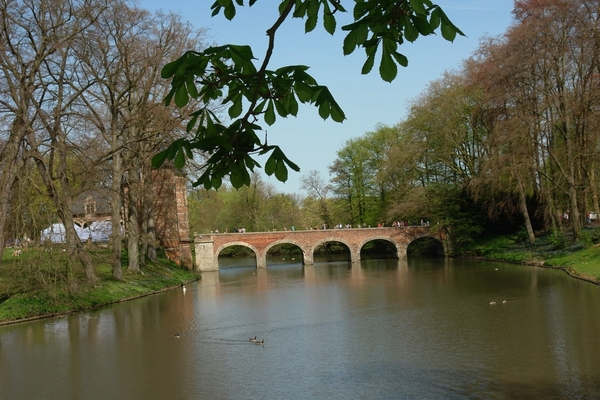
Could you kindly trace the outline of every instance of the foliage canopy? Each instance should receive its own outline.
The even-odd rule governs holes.
[[[235,189],[249,184],[255,167],[262,168],[253,155],[269,155],[264,167],[265,172],[283,182],[288,179],[288,168],[299,172],[299,167],[286,156],[279,146],[268,144],[266,133],[263,141],[259,135],[264,128],[256,123],[261,119],[268,125],[274,124],[278,115],[283,118],[297,115],[300,103],[315,105],[322,118],[342,122],[346,116],[326,86],[321,85],[307,72],[310,67],[301,65],[286,66],[273,70],[267,68],[274,49],[276,31],[288,17],[304,19],[306,33],[314,30],[320,17],[326,32],[333,34],[336,29],[336,14],[346,12],[341,0],[283,0],[279,5],[279,17],[267,31],[269,44],[260,67],[254,64],[255,58],[250,46],[228,45],[210,47],[201,52],[189,51],[163,68],[161,77],[171,80],[171,89],[165,100],[166,106],[173,102],[179,107],[185,107],[191,98],[200,100],[201,107],[193,112],[186,128],[188,136],[177,140],[153,158],[153,164],[156,168],[171,159],[179,169],[192,157],[194,150],[206,153],[209,157],[195,186],[202,185],[207,189],[220,187],[224,177],[228,176]],[[359,48],[364,48],[366,60],[362,68],[362,74],[370,74],[375,64],[377,53],[380,53],[379,72],[383,81],[392,82],[398,75],[397,65],[408,66],[408,59],[397,50],[406,41],[413,42],[421,35],[432,35],[438,28],[446,40],[453,41],[457,34],[464,35],[448,18],[441,8],[428,0],[355,0],[352,23],[340,28],[347,33],[343,43],[343,51],[346,56]],[[230,21],[236,16],[236,6],[245,6],[245,0],[216,0],[211,7],[213,17],[221,13]],[[218,100],[228,108],[229,123],[222,122],[211,109]],[[248,0],[248,6],[254,5],[257,0]]]

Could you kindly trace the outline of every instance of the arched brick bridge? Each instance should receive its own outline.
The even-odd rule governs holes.
[[[199,271],[219,270],[218,256],[221,251],[229,246],[240,245],[251,249],[255,253],[257,268],[266,267],[266,254],[273,247],[280,244],[292,244],[297,246],[302,250],[303,258],[303,264],[308,265],[313,264],[313,253],[321,245],[328,242],[341,242],[349,248],[352,262],[360,262],[360,251],[365,244],[374,240],[384,240],[392,243],[396,246],[398,258],[406,258],[408,245],[415,240],[424,237],[438,238],[444,247],[445,254],[447,254],[445,236],[435,226],[418,227],[403,227],[313,230],[299,231],[283,231],[248,233],[232,233],[203,235],[195,234],[195,248],[196,266]]]

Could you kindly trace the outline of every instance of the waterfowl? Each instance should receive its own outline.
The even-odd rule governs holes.
[[[180,336],[180,334],[179,333],[175,333],[174,337],[175,336],[177,338],[181,337]]]
[[[248,339],[252,342],[256,342],[257,341],[257,337],[256,336],[253,338]]]
[[[502,303],[505,304],[508,302],[506,300],[502,300]]]
[[[263,345],[264,344],[264,340],[260,340],[262,341],[256,341],[256,344],[259,345]]]
[[[494,305],[497,303],[495,301],[491,300],[489,302],[490,305]]]
[[[184,285],[182,288],[183,293],[185,294],[186,290],[186,288]]]

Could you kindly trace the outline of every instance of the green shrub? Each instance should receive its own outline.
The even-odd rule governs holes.
[[[565,237],[564,233],[559,230],[552,230],[551,234],[550,234],[548,239],[549,241],[555,249],[559,250],[565,248],[567,243],[566,237]]]

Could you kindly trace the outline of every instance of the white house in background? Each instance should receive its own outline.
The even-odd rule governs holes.
[[[94,189],[85,191],[74,198],[73,205],[73,213],[76,231],[79,237],[83,241],[92,240],[92,242],[109,242],[112,233],[111,218],[111,210],[109,192],[105,189]],[[65,236],[65,226],[61,223],[55,223],[40,232],[41,242],[50,241],[53,243],[63,243],[66,241]]]
[[[79,237],[83,241],[91,240],[93,242],[109,242],[112,231],[111,221],[100,221],[98,222],[94,222],[85,228],[75,225],[75,229]],[[40,232],[40,237],[42,242],[49,241],[53,243],[65,243],[66,241],[65,226],[61,223],[55,223]]]

